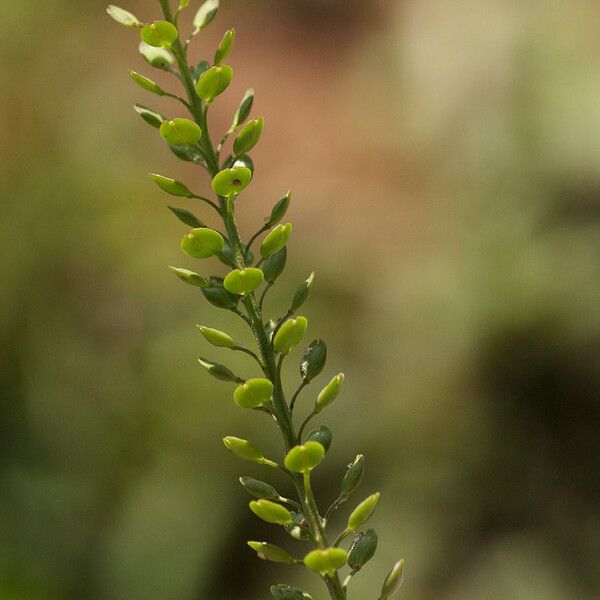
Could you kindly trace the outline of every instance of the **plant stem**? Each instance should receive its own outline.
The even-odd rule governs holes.
[[[273,413],[282,435],[286,452],[296,445],[297,440],[289,410],[278,374],[276,355],[271,343],[265,331],[262,312],[254,292],[243,296],[243,301],[248,317],[240,314],[250,325],[257,342],[265,374],[274,385],[272,405]],[[202,107],[187,60],[187,53],[178,38],[172,45],[171,49],[177,61],[182,82],[188,95],[190,113],[203,132],[200,142],[206,156],[207,169],[212,178],[219,172],[219,162],[210,137],[207,124],[207,114],[208,106]],[[320,549],[329,547],[321,518],[313,495],[309,477],[290,473],[298,494],[304,516],[309,524],[312,536]],[[226,231],[234,254],[234,264],[239,270],[246,267],[246,247],[242,244],[234,215],[235,198],[220,198],[219,213],[223,219]],[[346,600],[346,595],[337,572],[332,576],[324,577],[332,600]],[[176,22],[168,0],[159,0],[165,19],[176,26]]]

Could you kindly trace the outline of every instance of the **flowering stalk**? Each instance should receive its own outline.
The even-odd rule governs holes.
[[[175,11],[169,0],[159,0],[163,19],[145,24],[131,13],[111,4],[107,13],[121,25],[141,31],[140,52],[151,66],[173,74],[184,88],[185,96],[166,91],[146,76],[130,71],[131,79],[148,92],[171,98],[186,108],[192,118],[182,117],[168,119],[151,109],[136,104],[135,110],[147,123],[156,128],[175,156],[204,168],[212,180],[213,199],[193,193],[184,183],[156,173],[150,176],[159,187],[172,196],[201,200],[223,222],[224,234],[205,225],[197,216],[183,208],[169,207],[178,219],[192,228],[180,243],[183,253],[200,260],[216,255],[230,270],[224,277],[203,275],[180,267],[169,267],[184,282],[200,289],[207,301],[218,308],[231,311],[246,322],[254,334],[256,350],[240,345],[230,335],[203,325],[197,328],[210,345],[246,353],[258,364],[257,376],[244,381],[224,365],[202,358],[198,362],[215,378],[237,384],[232,397],[238,406],[267,413],[274,419],[282,435],[284,450],[282,464],[268,458],[252,442],[231,436],[224,438],[225,447],[236,456],[284,473],[292,481],[298,500],[283,498],[270,484],[243,476],[239,482],[254,498],[249,507],[260,519],[284,527],[291,537],[314,547],[300,559],[269,542],[249,541],[248,545],[263,559],[282,563],[303,565],[323,578],[332,600],[346,600],[350,581],[374,555],[378,539],[374,531],[363,527],[378,505],[379,492],[368,497],[352,512],[344,529],[331,544],[328,528],[330,517],[358,487],[364,474],[364,457],[360,455],[349,465],[341,483],[340,496],[321,514],[312,490],[311,473],[324,458],[331,442],[331,431],[324,425],[304,435],[308,423],[338,397],[345,377],[339,373],[318,393],[314,406],[298,428],[295,423],[295,404],[301,392],[325,369],[327,345],[317,338],[305,349],[300,366],[301,382],[289,403],[285,396],[281,376],[283,362],[304,337],[309,323],[305,317],[297,315],[313,286],[314,274],[299,286],[285,315],[273,320],[265,320],[262,302],[285,268],[291,224],[281,224],[291,202],[290,191],[276,204],[262,227],[244,244],[235,219],[236,201],[254,177],[254,164],[248,154],[260,140],[264,119],[248,120],[254,99],[253,89],[246,92],[229,128],[215,145],[208,128],[208,112],[214,100],[228,88],[234,70],[225,62],[233,49],[235,30],[226,31],[211,64],[205,60],[190,68],[187,54],[188,46],[213,20],[219,8],[219,0],[206,0],[195,13],[191,35],[183,41],[178,19],[191,0],[180,0]],[[403,564],[400,560],[386,578],[378,600],[392,599],[401,585]],[[281,583],[270,588],[275,600],[310,600],[310,595],[295,587]],[[223,159],[225,145],[235,135],[230,153]],[[348,551],[340,546],[351,535],[353,539]],[[257,256],[252,245],[263,235]],[[341,568],[351,569],[342,581]]]

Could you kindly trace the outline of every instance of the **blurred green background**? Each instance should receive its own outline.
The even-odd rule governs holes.
[[[258,175],[240,202],[240,225],[248,237],[290,185],[295,191],[289,216],[295,225],[286,275],[266,303],[269,315],[282,314],[295,287],[314,269],[318,276],[306,310],[312,335],[327,339],[331,357],[324,373],[298,403],[304,412],[320,384],[342,369],[348,375],[343,396],[323,417],[336,434],[331,451],[316,475],[319,502],[332,501],[345,466],[358,451],[366,453],[368,470],[361,494],[381,489],[385,496],[372,525],[381,533],[377,559],[352,583],[351,599],[375,600],[385,572],[401,556],[408,560],[403,598],[414,600],[590,600],[600,598],[599,442],[600,330],[600,6],[591,0],[454,0],[223,0],[220,14],[193,47],[193,59],[210,58],[224,30],[233,24],[239,33],[231,62],[236,74],[230,89],[214,104],[212,131],[224,130],[246,86],[256,88],[255,114],[267,117],[263,141],[253,153]],[[2,237],[0,303],[0,594],[1,600],[266,600],[274,581],[303,585],[318,600],[325,598],[324,586],[301,570],[258,562],[243,540],[266,539],[295,547],[251,515],[237,476],[266,474],[227,455],[220,440],[227,433],[260,441],[268,452],[279,453],[278,436],[265,417],[235,408],[225,386],[210,380],[194,360],[201,354],[225,361],[246,377],[254,374],[249,361],[208,347],[193,324],[217,326],[250,343],[246,330],[169,274],[166,265],[192,266],[177,248],[185,229],[165,209],[170,200],[147,179],[148,170],[179,177],[200,193],[210,190],[205,173],[177,161],[130,107],[136,101],[181,117],[178,106],[145,94],[127,78],[127,66],[153,75],[137,53],[137,34],[114,25],[100,0],[0,0]],[[122,1],[143,20],[158,18],[156,1]],[[297,383],[298,350],[287,365],[290,388]],[[207,269],[223,274],[224,266],[212,261]]]

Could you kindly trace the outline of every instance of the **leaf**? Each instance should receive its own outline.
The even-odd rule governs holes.
[[[193,20],[194,30],[194,35],[209,25],[216,15],[219,7],[219,0],[206,0],[201,6],[197,12]]]
[[[327,356],[327,347],[325,341],[318,339],[312,342],[306,349],[303,356],[300,367],[300,373],[304,383],[307,384],[315,377],[321,373],[325,365]]]
[[[195,215],[186,209],[168,206],[172,213],[183,223],[191,227],[196,228],[201,228],[206,227]]]

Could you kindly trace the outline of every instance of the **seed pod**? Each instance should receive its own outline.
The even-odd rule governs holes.
[[[257,552],[259,558],[273,562],[293,564],[294,562],[293,557],[285,550],[275,545],[266,542],[248,541],[247,543],[253,550]]]
[[[275,351],[284,354],[288,353],[290,350],[300,342],[306,331],[308,323],[307,318],[300,316],[295,318],[287,320],[280,328],[274,338],[273,343]]]
[[[259,463],[264,462],[264,456],[262,452],[247,440],[231,436],[226,436],[223,440],[225,447],[237,457],[241,459]]]
[[[241,383],[245,380],[238,377],[226,367],[218,363],[215,363],[199,357],[198,362],[214,377],[222,381]]]
[[[317,413],[321,411],[335,400],[339,394],[341,386],[344,381],[345,377],[343,373],[337,375],[322,389],[317,398],[315,406],[315,410]]]
[[[223,197],[229,197],[237,195],[249,184],[252,178],[252,171],[246,167],[232,167],[234,168],[225,169],[216,174],[212,181],[212,187],[216,194]]]
[[[159,128],[162,123],[165,119],[163,115],[148,108],[141,105],[134,105],[134,109],[147,123],[156,128]]]
[[[179,7],[179,9],[180,11],[184,9],[189,5],[190,1],[191,0],[180,0]]]
[[[164,191],[174,196],[191,198],[193,195],[191,191],[182,183],[174,179],[157,174],[151,173],[150,176],[153,181]]]
[[[315,275],[313,271],[308,278],[297,290],[294,295],[290,309],[292,313],[297,311],[305,302],[309,294],[313,284]]]
[[[210,279],[209,286],[202,288],[202,292],[206,299],[213,305],[221,309],[236,310],[240,297],[229,292],[223,287],[222,280],[214,278]]]
[[[144,59],[153,67],[161,69],[167,69],[174,64],[175,59],[171,53],[164,48],[160,48],[152,46],[142,41],[139,46],[139,50]]]
[[[272,597],[276,600],[312,600],[312,597],[298,588],[284,584],[279,584],[277,585],[271,586],[270,590]]]
[[[198,94],[205,102],[209,104],[228,87],[233,76],[233,69],[228,65],[214,66],[206,70],[199,78],[197,84],[197,90]]]
[[[160,87],[160,86],[150,79],[132,70],[128,70],[129,76],[141,87],[147,91],[162,96],[164,95],[164,91]]]
[[[194,258],[207,258],[216,254],[222,250],[224,241],[222,236],[217,232],[208,228],[195,228],[182,239],[181,248],[186,254]]]
[[[232,123],[229,130],[230,133],[234,132],[246,119],[250,114],[254,99],[254,90],[251,88],[246,91],[244,96],[241,101],[239,106],[234,115]]]
[[[320,443],[324,448],[326,453],[328,451],[331,445],[332,441],[332,433],[330,429],[325,425],[321,425],[319,428],[312,431],[308,434],[304,442],[313,441]]]
[[[258,142],[261,136],[264,125],[264,118],[261,117],[250,121],[245,125],[235,140],[233,145],[233,149],[236,156],[242,155],[250,151]]]
[[[323,550],[315,550],[307,554],[304,559],[304,564],[311,570],[319,573],[323,575],[328,575],[332,576],[335,572],[346,564],[348,555],[345,549],[334,547]]]
[[[234,392],[234,400],[237,405],[243,408],[257,408],[267,403],[271,398],[273,391],[273,385],[270,380],[263,378],[248,379],[244,384],[237,387]]]
[[[194,30],[194,35],[205,28],[215,17],[219,7],[219,0],[206,0],[201,6],[197,12],[193,20]]]
[[[244,269],[236,269],[228,273],[224,280],[224,287],[231,293],[240,295],[251,293],[261,285],[264,279],[264,275],[262,271],[257,268],[248,267]]]
[[[291,222],[285,225],[277,225],[267,236],[261,244],[260,251],[262,258],[265,259],[282,249],[286,245],[292,230]]]
[[[199,325],[196,326],[206,340],[213,345],[217,347],[223,347],[232,349],[236,347],[235,341],[227,334],[221,331],[207,327]]]
[[[289,190],[286,195],[277,202],[274,206],[269,217],[265,219],[267,227],[272,227],[281,221],[287,212],[291,201],[291,190]]]
[[[119,24],[126,27],[131,28],[141,27],[141,22],[137,18],[137,17],[128,11],[114,5],[109,5],[106,10],[109,15]]]
[[[381,494],[378,492],[367,498],[354,509],[349,518],[347,529],[353,531],[355,530],[368,520],[374,512],[378,503]]]
[[[370,529],[365,532],[361,532],[355,535],[349,551],[348,564],[352,570],[359,571],[374,555],[377,548],[378,539],[377,535],[373,529]]]
[[[225,34],[216,51],[214,59],[214,64],[218,65],[224,60],[228,58],[231,52],[235,38],[235,29],[229,29]]]
[[[192,271],[186,269],[169,266],[169,269],[180,279],[186,283],[199,287],[203,288],[209,285],[208,281],[203,277]]]
[[[380,600],[388,600],[397,594],[403,582],[404,559],[403,559],[396,563],[390,572],[387,576],[383,585]]]
[[[284,525],[291,522],[292,518],[291,512],[281,505],[266,499],[259,499],[261,500],[251,501],[249,505],[252,512],[260,518],[268,523]]]
[[[296,446],[287,453],[284,463],[287,469],[294,472],[305,473],[309,472],[317,466],[323,459],[325,455],[325,449],[321,444],[315,441],[309,441],[304,444]]]
[[[342,496],[348,496],[356,490],[362,481],[364,474],[364,468],[365,460],[363,454],[358,454],[354,461],[354,462],[350,464],[342,482],[341,491]]]
[[[154,47],[158,47],[169,48],[178,37],[178,32],[176,27],[172,24],[166,21],[157,21],[151,24],[143,26],[141,33],[142,40],[147,44]]]
[[[203,159],[202,155],[200,154],[198,146],[183,146],[173,145],[169,144],[169,148],[178,159],[185,161],[200,164]]]
[[[280,495],[275,488],[266,483],[247,476],[241,476],[239,480],[244,489],[253,496],[259,499],[280,500]]]
[[[160,127],[160,135],[168,144],[176,146],[194,146],[198,144],[202,134],[200,127],[192,120],[183,118],[177,118],[162,123]]]
[[[316,339],[306,349],[304,352],[300,367],[300,373],[304,383],[307,384],[315,377],[321,373],[325,365],[327,356],[327,347],[324,341],[320,339]]]
[[[285,247],[279,251],[270,256],[262,265],[262,269],[265,279],[270,283],[274,283],[284,270],[287,260],[287,248]]]
[[[183,223],[191,227],[196,228],[203,228],[207,226],[199,220],[195,215],[186,209],[168,206],[169,210]]]

